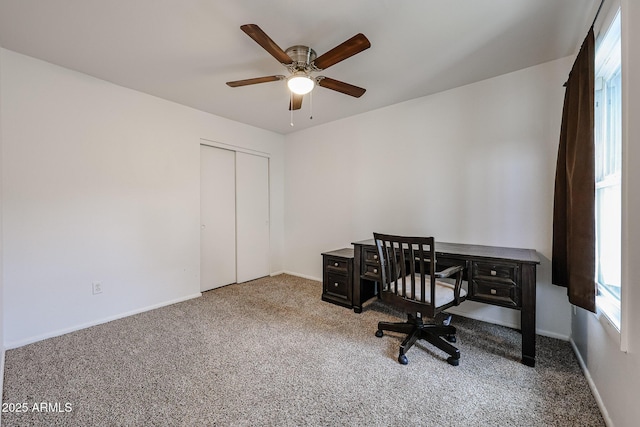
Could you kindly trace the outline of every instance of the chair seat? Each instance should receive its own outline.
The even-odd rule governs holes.
[[[435,308],[451,303],[454,299],[454,285],[443,281],[436,280],[435,303]],[[416,295],[414,299],[421,300],[421,285],[420,287],[421,275],[418,273],[414,274],[416,286]],[[425,278],[426,294],[425,299],[427,303],[431,303],[429,277],[428,274]],[[407,289],[405,297],[413,300],[413,296],[410,289]],[[466,297],[467,293],[465,289],[461,287],[460,292],[460,298]],[[407,275],[405,279],[410,284],[411,275]],[[398,286],[401,288],[402,279],[398,279]]]

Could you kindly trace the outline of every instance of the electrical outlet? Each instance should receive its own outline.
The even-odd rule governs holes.
[[[92,285],[92,291],[93,295],[100,294],[101,294],[103,290],[101,282],[93,282]]]

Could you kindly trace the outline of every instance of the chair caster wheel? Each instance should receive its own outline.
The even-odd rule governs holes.
[[[448,359],[447,357],[447,361],[450,365],[454,366],[458,366],[460,360],[457,358],[449,357]]]
[[[383,331],[381,330],[377,330],[375,334],[375,336],[379,338],[383,336]]]
[[[407,365],[408,364],[408,360],[406,356],[407,355],[401,354],[398,358],[398,362],[403,365]]]
[[[442,325],[445,326],[449,326],[452,318],[452,315],[450,314],[446,314],[442,322]]]
[[[445,338],[448,342],[452,343],[456,343],[457,341],[457,339],[455,335],[446,335]]]

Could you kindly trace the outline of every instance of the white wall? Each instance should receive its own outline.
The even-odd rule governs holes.
[[[6,347],[12,347],[134,312],[199,295],[199,214],[199,146],[201,138],[270,153],[272,271],[282,271],[283,231],[283,136],[221,118],[128,89],[3,49],[2,56],[3,209],[4,313]],[[91,291],[92,281],[101,281],[105,292],[94,296]]]
[[[318,278],[322,277],[320,252],[348,246],[354,241],[372,238],[372,231],[406,234],[432,235],[441,241],[532,248],[540,253],[542,264],[538,267],[537,328],[540,333],[568,339],[570,332],[570,310],[565,289],[550,285],[551,231],[554,178],[565,82],[572,63],[570,57],[433,95],[417,99],[288,135],[286,140],[285,205],[285,269],[292,272]],[[468,316],[519,327],[519,312],[465,301],[458,309]]]
[[[640,216],[640,170],[637,166],[640,162],[640,122],[636,119],[640,113],[640,52],[637,48],[640,44],[640,4],[635,0],[622,0],[622,29],[623,123],[623,259],[622,263],[623,311],[622,331],[628,352],[621,352],[620,335],[615,332],[604,318],[599,319],[591,313],[578,309],[572,320],[572,339],[608,415],[610,423],[618,427],[636,426],[640,417],[640,406],[637,398],[640,394],[640,309],[640,280],[640,225],[637,220]]]

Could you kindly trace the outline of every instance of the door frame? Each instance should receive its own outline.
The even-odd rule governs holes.
[[[269,237],[269,255],[268,253],[269,261],[269,276],[271,273],[271,229],[272,225],[271,216],[271,154],[267,152],[252,149],[235,145],[212,140],[204,138],[200,138],[199,142],[199,146],[206,146],[214,148],[218,148],[227,150],[237,152],[263,157],[267,159],[268,189],[268,200],[269,208],[268,206]],[[236,232],[236,281],[238,276],[237,271],[237,229]],[[202,219],[199,212],[199,228],[202,223]],[[202,253],[200,253],[199,261],[201,262],[202,258]],[[201,183],[199,180],[199,187]],[[200,243],[201,248],[202,243]]]

